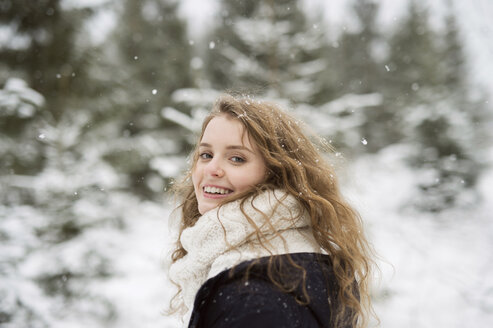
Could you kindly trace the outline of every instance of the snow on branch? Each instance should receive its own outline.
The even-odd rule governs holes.
[[[0,90],[0,116],[10,116],[15,115],[23,118],[32,117],[38,108],[42,107],[44,105],[45,101],[44,97],[36,91],[28,87],[27,83],[22,79],[13,77],[8,79],[3,90]]]
[[[192,117],[175,109],[171,107],[166,107],[162,109],[161,113],[162,117],[171,121],[191,131],[195,131],[196,129],[196,123]]]
[[[180,103],[184,103],[192,107],[201,107],[205,105],[212,105],[217,98],[220,94],[220,92],[215,90],[209,89],[184,88],[183,89],[179,89],[172,93],[172,101]]]
[[[321,110],[331,114],[337,114],[342,113],[348,110],[361,108],[368,107],[378,106],[382,104],[383,100],[383,96],[378,93],[372,93],[368,94],[347,94],[335,100],[329,102],[325,104],[320,107]]]
[[[296,74],[300,76],[311,76],[311,75],[320,73],[326,70],[327,70],[327,64],[325,60],[321,59],[318,59],[310,61],[301,63],[292,66],[291,71]]]

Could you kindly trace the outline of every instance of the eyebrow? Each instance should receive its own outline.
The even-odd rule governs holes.
[[[225,148],[227,149],[240,150],[244,150],[253,153],[253,151],[248,148],[241,145],[230,145]],[[201,143],[200,142],[199,147],[205,147],[212,148],[212,145],[207,143]]]

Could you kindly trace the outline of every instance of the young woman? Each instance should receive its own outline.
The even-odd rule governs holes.
[[[318,147],[325,147],[312,142],[303,131],[301,123],[271,103],[255,101],[251,99],[223,96],[218,100],[209,116],[204,121],[199,141],[193,153],[191,170],[181,184],[174,187],[181,200],[181,224],[177,247],[172,256],[170,278],[180,288],[170,304],[173,311],[181,310],[187,325],[191,327],[352,327],[365,325],[370,304],[368,287],[371,265],[370,248],[364,236],[359,216],[341,197],[331,166],[321,155]]]

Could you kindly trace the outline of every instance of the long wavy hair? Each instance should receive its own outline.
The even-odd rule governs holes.
[[[251,142],[256,145],[264,160],[267,170],[265,181],[248,191],[233,198],[228,198],[226,202],[242,199],[241,208],[247,199],[251,200],[266,190],[281,189],[296,197],[309,214],[313,235],[319,245],[331,258],[335,278],[338,282],[337,301],[333,323],[336,328],[348,325],[365,327],[370,314],[374,314],[370,302],[370,283],[373,264],[373,252],[363,232],[362,224],[359,214],[342,198],[335,176],[333,168],[323,155],[324,151],[333,151],[328,143],[313,134],[305,133],[306,128],[303,123],[282,110],[274,103],[255,100],[249,97],[236,97],[229,95],[223,95],[217,100],[211,112],[203,122],[200,141],[209,122],[216,116],[227,115],[241,122]],[[192,165],[180,183],[175,183],[172,190],[181,202],[176,211],[181,211],[180,236],[183,230],[194,225],[201,215],[198,209],[198,204],[194,191],[191,176],[199,155],[197,147],[191,155]],[[175,249],[172,255],[172,264],[188,253],[182,246],[178,238]],[[273,274],[268,277],[279,287],[285,290],[293,290],[292,286],[286,286]],[[300,283],[304,284],[305,271],[291,261],[291,265],[303,271]],[[262,235],[257,232],[257,237],[262,244]],[[272,268],[277,266],[272,262]],[[175,297],[181,293],[180,289]],[[173,313],[173,299],[171,309]]]

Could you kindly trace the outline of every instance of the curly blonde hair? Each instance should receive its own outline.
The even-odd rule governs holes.
[[[252,199],[265,190],[281,189],[296,197],[309,214],[314,237],[322,249],[329,254],[339,289],[337,293],[339,300],[334,321],[335,327],[343,327],[349,323],[355,326],[366,326],[370,314],[374,314],[371,308],[369,286],[373,264],[373,252],[363,232],[362,223],[359,215],[342,197],[331,165],[322,155],[323,150],[333,151],[328,143],[315,136],[308,138],[302,123],[282,110],[274,103],[255,100],[249,97],[236,97],[229,95],[224,95],[217,100],[210,114],[203,122],[200,141],[209,122],[216,116],[227,115],[241,122],[251,142],[256,145],[265,162],[267,169],[266,179],[258,186],[227,201]],[[177,210],[181,210],[180,236],[183,230],[194,225],[201,215],[191,179],[191,175],[198,158],[198,147],[192,152],[192,167],[180,183],[175,184],[172,190],[181,200]],[[172,256],[173,263],[188,254],[178,240]],[[277,285],[285,290],[293,288],[284,286],[272,274],[269,278]],[[261,243],[262,236],[258,233],[257,237]],[[292,262],[293,267],[304,270]],[[304,277],[300,282],[304,284]]]

